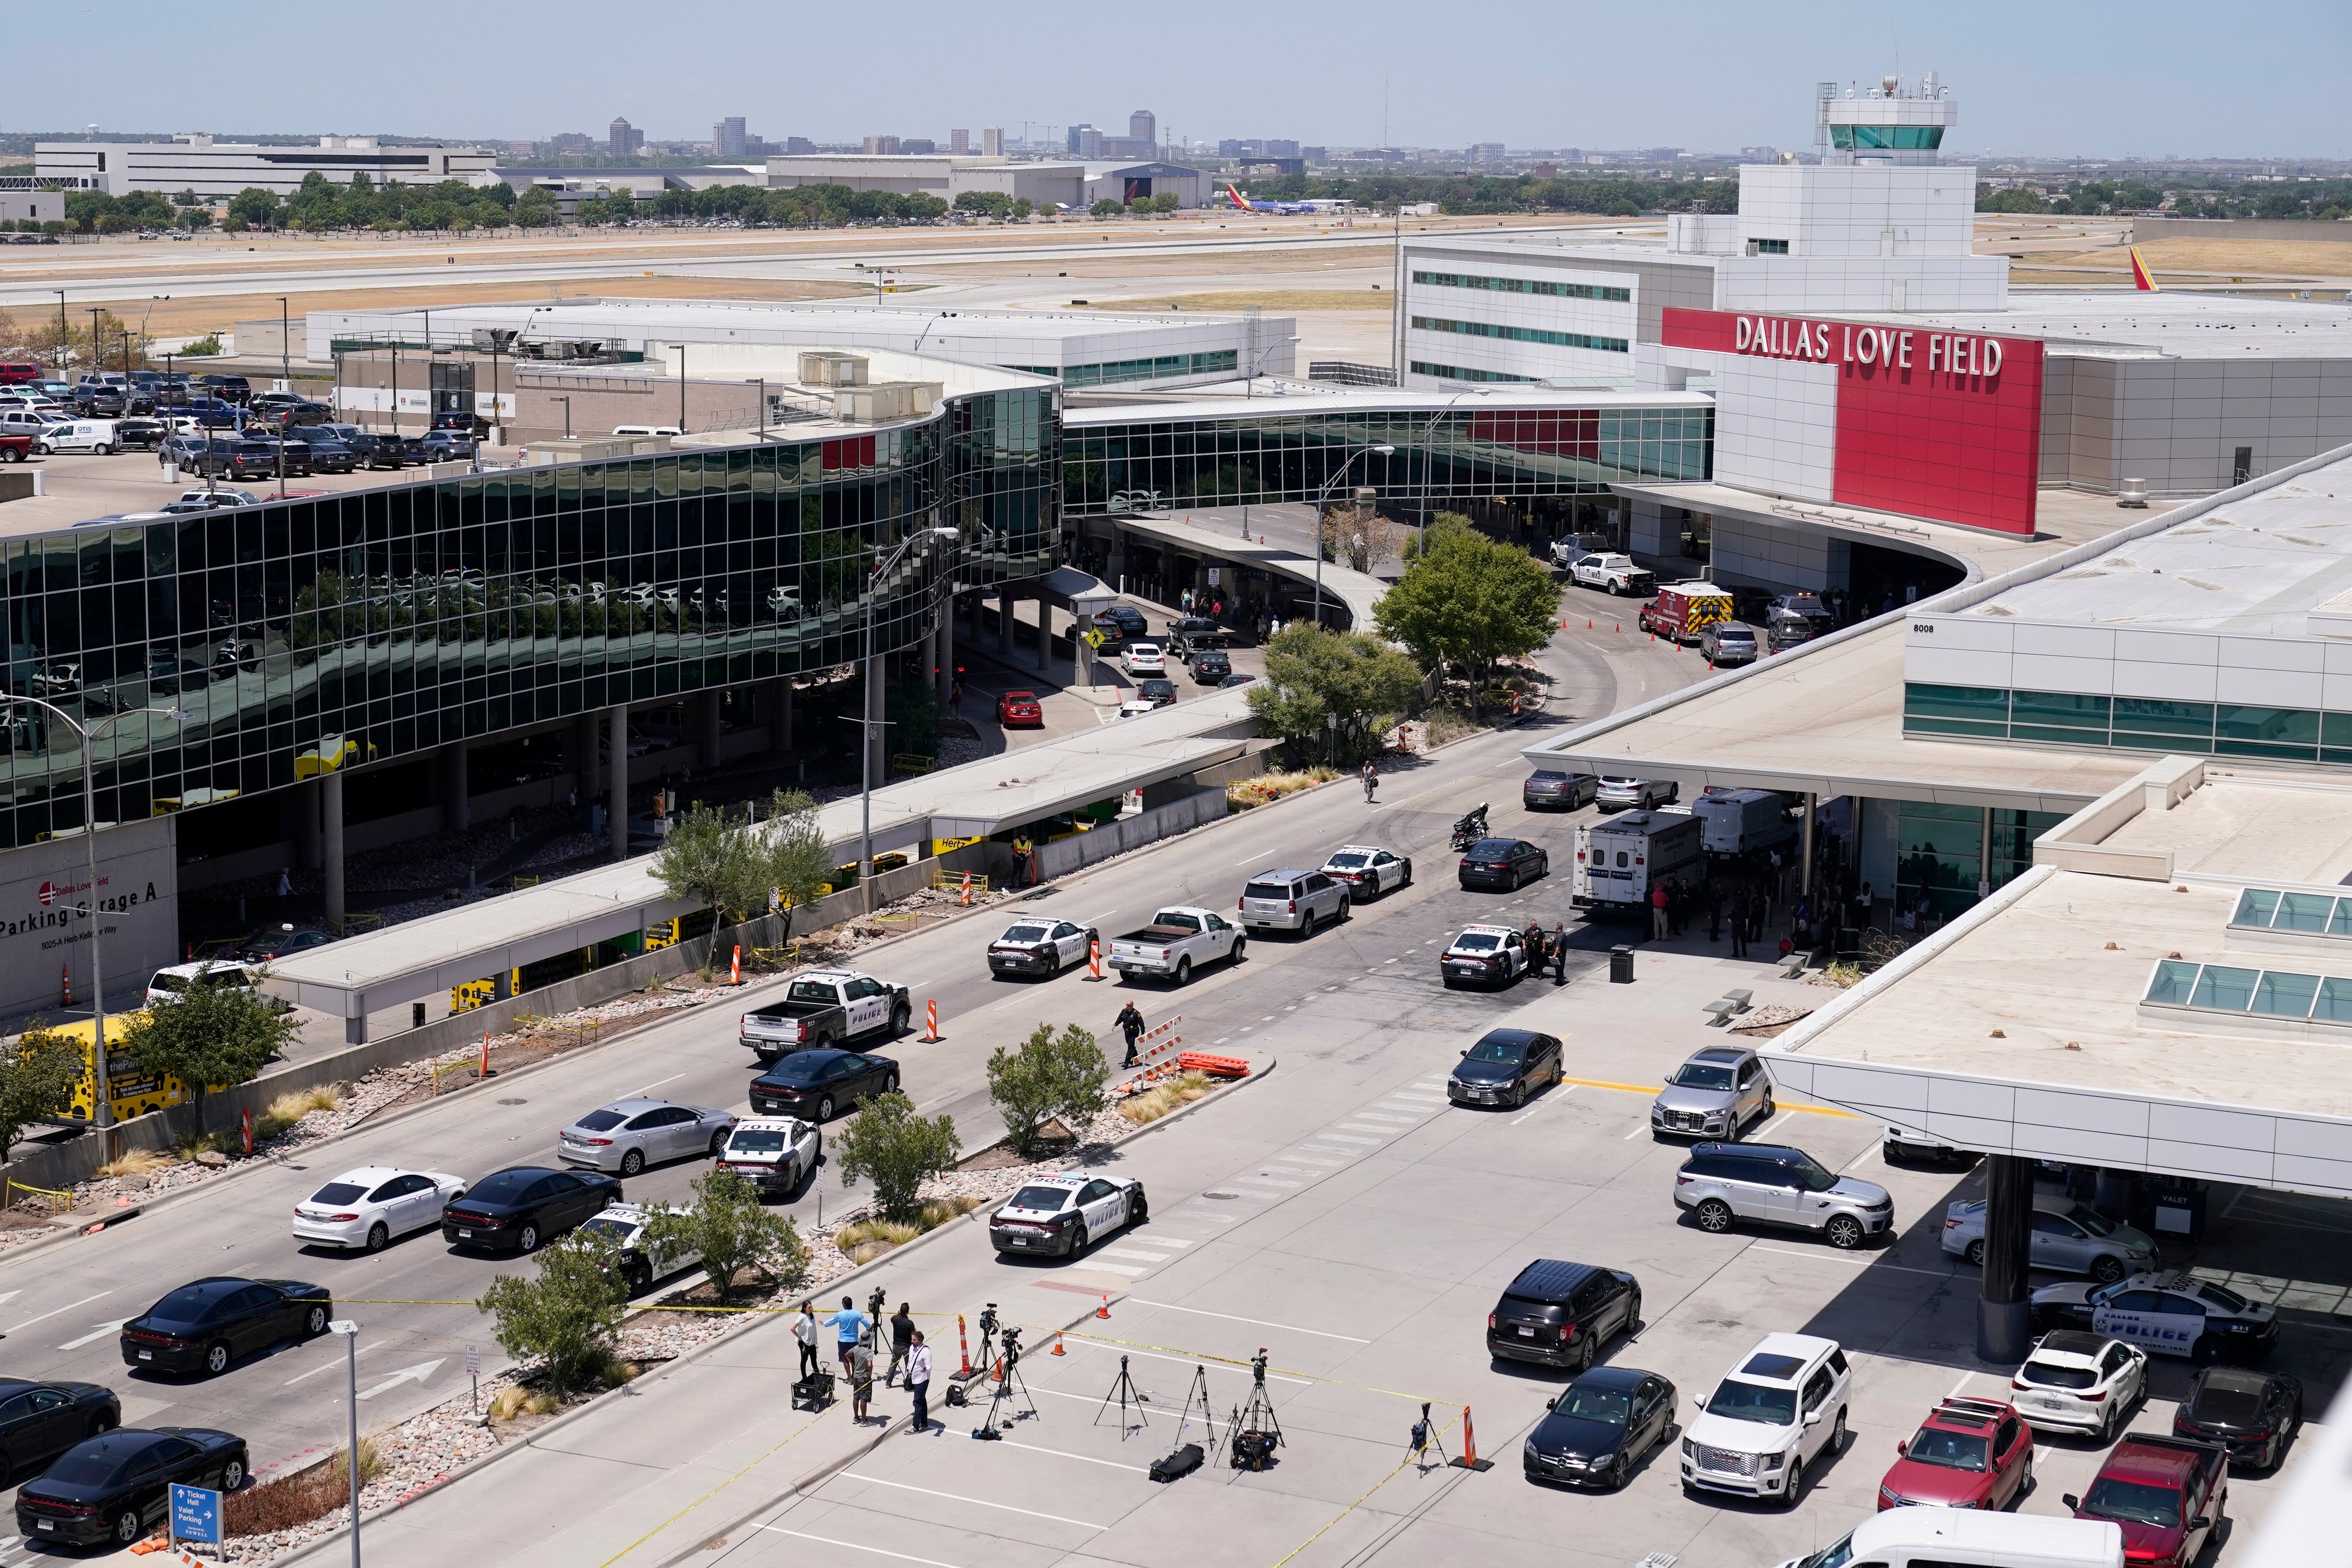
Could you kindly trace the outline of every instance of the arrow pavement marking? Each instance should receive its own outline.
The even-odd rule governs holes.
[[[61,1351],[72,1351],[114,1333],[131,1320],[127,1318],[94,1325],[94,1331],[56,1347]]]
[[[371,1399],[407,1381],[413,1380],[421,1384],[428,1381],[446,1358],[441,1358],[401,1370],[377,1384],[360,1393],[357,1397],[362,1401]]]

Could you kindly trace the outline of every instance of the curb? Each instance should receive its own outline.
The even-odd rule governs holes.
[[[362,1131],[373,1131],[474,1091],[516,1081],[606,1047],[622,1044],[659,1025],[677,1021],[676,1016],[658,1016],[600,1037],[594,1044],[553,1054],[546,1058],[414,1104],[389,1107],[302,1148],[303,1155],[330,1147]],[[141,1213],[150,1214],[209,1191],[247,1173],[288,1162],[291,1155],[272,1154],[241,1162],[224,1175],[176,1188],[137,1206],[135,1213],[108,1215],[107,1229]],[[930,926],[880,938],[860,950],[860,953],[880,950],[997,907],[991,904],[954,910]],[[75,1227],[0,1253],[0,1272],[11,1267],[16,1260],[93,1233]],[[785,972],[743,986],[734,994],[748,995],[760,986],[783,984],[793,977]],[[707,1004],[662,1010],[667,1015],[690,1014]],[[1008,904],[1020,901],[1017,897],[1000,901]]]
[[[509,1456],[532,1447],[544,1436],[632,1393],[634,1383],[605,1392],[533,1430],[524,1440],[493,1449],[415,1491],[362,1515],[361,1525],[383,1520]],[[770,1315],[748,1316],[742,1324],[669,1360],[665,1370],[691,1363],[774,1321]],[[825,1282],[827,1291],[859,1278],[936,1237],[950,1234],[953,1225],[943,1225],[871,1261]],[[873,1444],[844,1459],[831,1460],[794,1480],[782,1495],[788,1496],[822,1481],[835,1471],[868,1453],[904,1425],[904,1417],[877,1436]],[[1124,1135],[1107,1147],[1116,1151],[1219,1100],[1212,1095]],[[318,1551],[349,1537],[350,1525],[344,1525],[272,1562],[272,1568],[306,1560]],[[1243,1088],[1273,1073],[1279,1058],[1269,1058],[1263,1068],[1231,1087]],[[773,1498],[730,1522],[721,1533],[731,1533],[744,1521],[772,1504]],[[1088,1316],[1083,1311],[1063,1330]]]

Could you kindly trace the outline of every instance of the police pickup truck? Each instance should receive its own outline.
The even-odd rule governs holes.
[[[853,971],[812,971],[792,980],[782,1001],[740,1016],[739,1038],[764,1068],[793,1051],[840,1047],[856,1038],[878,1032],[886,1041],[906,1032],[911,1018],[908,990]]]
[[[1150,925],[1113,938],[1109,960],[1123,983],[1144,977],[1167,978],[1181,986],[1188,982],[1195,967],[1227,958],[1238,963],[1244,954],[1245,934],[1223,914],[1202,908],[1179,906],[1158,910]]]

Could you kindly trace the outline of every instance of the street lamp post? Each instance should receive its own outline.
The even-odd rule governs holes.
[[[564,438],[568,440],[572,437],[571,401],[570,395],[551,396],[550,400],[562,404],[564,408]]]
[[[85,726],[51,701],[28,696],[7,695],[0,700],[42,709],[77,733],[81,742],[86,866],[89,879],[87,914],[90,921],[91,985],[93,1010],[93,1088],[92,1123],[100,1129],[113,1125],[104,1030],[105,1018],[97,886],[95,788],[95,740],[112,725],[135,714],[151,718],[159,713],[178,723],[188,716],[179,710],[139,709],[115,714],[93,726]]]
[[[1430,508],[1432,470],[1433,467],[1433,452],[1431,439],[1435,424],[1453,410],[1465,396],[1485,396],[1492,391],[1491,387],[1481,386],[1466,389],[1453,395],[1443,407],[1433,414],[1423,428],[1419,442],[1423,460],[1422,503],[1417,512],[1416,531],[1417,552],[1425,551],[1427,521]]]
[[[66,291],[62,289],[54,289],[59,300],[60,317],[60,337],[58,353],[58,368],[59,380],[64,380],[67,369],[66,357],[68,351],[69,329],[66,303]]]
[[[1244,375],[1245,401],[1254,398],[1254,387],[1255,375],[1262,367],[1264,358],[1276,348],[1300,342],[1300,336],[1291,335],[1274,344],[1267,345],[1255,355],[1248,373]],[[1250,504],[1245,499],[1242,506],[1241,527],[1241,538],[1245,542],[1249,539]]]
[[[875,608],[881,579],[911,547],[926,539],[958,539],[957,529],[936,525],[910,535],[875,566],[869,579],[863,628],[862,677],[865,691],[864,704],[869,715],[859,719],[861,741],[861,830],[859,884],[869,910],[872,906],[873,853],[871,837],[871,804],[874,746],[871,730],[879,721],[870,716],[875,709],[873,652]]]
[[[361,1568],[360,1517],[361,1464],[358,1453],[358,1433],[356,1373],[356,1336],[360,1326],[352,1320],[332,1320],[329,1325],[331,1331],[342,1340],[346,1347],[348,1431],[347,1467],[350,1492],[350,1557],[352,1568]]]
[[[1322,538],[1323,520],[1322,507],[1325,500],[1357,459],[1370,452],[1384,456],[1394,455],[1395,449],[1392,445],[1381,444],[1360,448],[1318,490],[1315,504],[1314,525],[1317,536],[1315,542],[1315,584],[1314,622],[1319,627],[1322,624],[1322,601],[1321,569],[1324,552]]]

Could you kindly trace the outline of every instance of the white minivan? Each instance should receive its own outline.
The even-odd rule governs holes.
[[[1780,1568],[2124,1568],[2126,1561],[2121,1526],[2111,1521],[1927,1507],[1904,1507],[1877,1513],[1853,1529],[1847,1536],[1811,1555],[1787,1561]]]
[[[174,1002],[200,979],[215,984],[250,989],[255,985],[255,973],[248,966],[234,962],[207,962],[170,966],[157,970],[150,979],[144,1000],[149,1007]]]
[[[36,455],[42,456],[68,452],[85,452],[104,457],[116,451],[116,420],[92,419],[53,424],[42,430],[36,438],[32,449]]]

